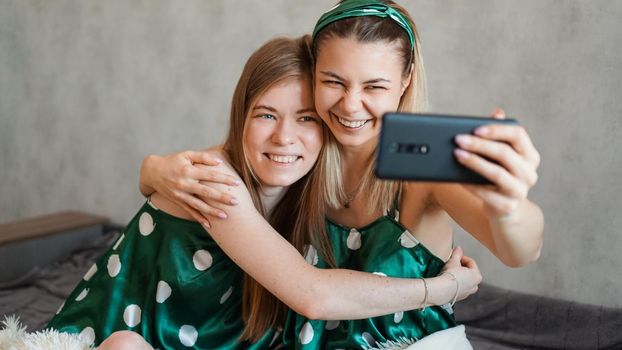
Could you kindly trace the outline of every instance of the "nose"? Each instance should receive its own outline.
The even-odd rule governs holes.
[[[280,145],[287,145],[295,143],[296,137],[296,133],[295,126],[290,119],[292,118],[282,118],[277,121],[276,129],[275,128],[271,138],[273,143]]]
[[[355,90],[348,90],[343,92],[343,96],[341,102],[342,111],[347,114],[354,114],[362,109],[362,105],[361,94]]]

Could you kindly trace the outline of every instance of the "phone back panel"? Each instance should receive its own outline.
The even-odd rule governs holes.
[[[424,114],[388,113],[384,115],[379,147],[377,152],[376,176],[385,179],[390,179],[488,184],[488,180],[458,163],[452,152],[457,146],[454,140],[457,134],[472,134],[477,127],[493,123],[510,124],[517,124],[515,119],[506,119],[502,120],[487,118]]]

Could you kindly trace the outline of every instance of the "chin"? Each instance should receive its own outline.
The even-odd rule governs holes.
[[[267,178],[269,179],[262,181],[265,185],[269,186],[278,187],[286,187],[290,186],[299,180],[303,176],[273,176]]]

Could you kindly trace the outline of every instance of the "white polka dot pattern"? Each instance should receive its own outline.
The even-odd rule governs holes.
[[[95,334],[94,329],[90,327],[86,327],[80,332],[79,337],[82,340],[87,344],[90,345],[88,346],[93,345],[93,344],[95,340]]]
[[[89,289],[86,288],[81,291],[81,293],[74,299],[77,301],[81,301],[88,295]]]
[[[57,311],[56,314],[57,315],[61,312],[64,306],[65,302],[63,302]]]
[[[119,273],[121,269],[121,263],[118,255],[115,254],[110,256],[108,260],[107,267],[108,273],[110,277],[116,277]]]
[[[233,290],[233,288],[231,285],[228,290],[221,296],[219,303],[222,304],[226,302],[232,294]]]
[[[340,322],[339,320],[329,320],[331,321],[327,321],[325,327],[326,330],[333,330],[337,328],[339,326]]]
[[[113,251],[114,249],[115,251],[124,239],[125,237],[124,232],[117,241],[113,247]]]
[[[361,246],[361,234],[356,229],[352,228],[347,239],[347,247],[352,250],[358,250]]]
[[[206,270],[211,267],[213,260],[211,254],[206,250],[198,250],[193,256],[193,263],[196,269],[202,271]]]
[[[135,304],[130,304],[132,305],[127,306],[124,312],[123,317],[125,324],[129,327],[134,327],[140,323],[141,321],[141,310],[139,306]]]
[[[154,229],[155,225],[152,216],[148,213],[145,212],[141,214],[139,221],[139,231],[141,235],[146,236],[152,233]]]
[[[198,337],[198,333],[195,327],[188,325],[184,325],[180,328],[179,333],[179,339],[183,346],[190,347],[194,346]]]
[[[377,344],[377,342],[370,333],[366,332],[363,332],[362,337],[366,343],[370,346],[376,346]]]
[[[404,231],[400,237],[399,238],[400,243],[403,247],[408,248],[412,248],[419,244],[418,240],[408,231]]]
[[[305,260],[310,264],[314,266],[317,265],[318,261],[318,256],[317,249],[312,245],[306,245],[306,249]]]
[[[314,335],[314,331],[310,323],[306,322],[303,326],[299,335],[299,339],[301,344],[305,345],[310,343],[313,339]]]
[[[93,264],[89,270],[86,273],[83,277],[84,281],[89,281],[92,276],[97,272],[97,265],[95,264]]]
[[[170,286],[167,282],[163,281],[159,281],[157,285],[156,298],[156,302],[161,304],[165,302],[170,296],[172,292]]]

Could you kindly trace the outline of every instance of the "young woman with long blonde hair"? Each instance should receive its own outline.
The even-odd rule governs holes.
[[[337,269],[327,270],[314,267],[313,249],[308,245],[309,230],[323,230],[324,198],[314,191],[322,186],[326,153],[321,144],[327,133],[313,107],[310,78],[311,74],[310,38],[306,36],[295,40],[282,38],[270,41],[255,52],[248,61],[236,88],[232,103],[229,135],[224,145],[207,151],[207,155],[224,160],[215,167],[225,174],[241,179],[245,186],[230,187],[222,184],[218,189],[235,195],[239,203],[229,213],[228,219],[215,222],[207,231],[182,209],[159,192],[154,192],[127,227],[121,237],[87,274],[48,326],[59,330],[75,333],[100,345],[100,349],[133,348],[269,348],[281,343],[276,328],[283,324],[288,307],[307,317],[324,319],[361,318],[421,307],[422,303],[441,304],[466,297],[474,291],[481,278],[474,262],[458,254],[445,265],[446,275],[424,281],[417,279],[394,279],[356,271]],[[454,276],[466,280],[458,289],[453,280]],[[299,252],[307,250],[311,265]],[[388,293],[395,299],[386,300]]]

